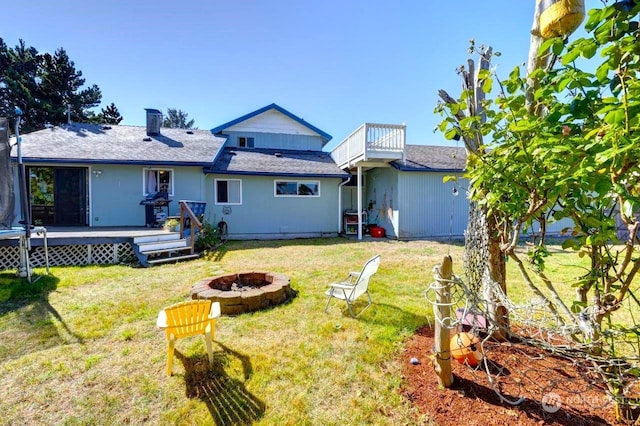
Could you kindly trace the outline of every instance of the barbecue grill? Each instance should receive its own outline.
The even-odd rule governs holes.
[[[145,227],[158,227],[164,222],[169,215],[169,204],[172,200],[168,199],[168,192],[159,192],[150,194],[141,201],[140,204],[145,206]],[[166,207],[166,212],[162,210]]]

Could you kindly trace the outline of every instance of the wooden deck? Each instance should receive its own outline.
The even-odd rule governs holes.
[[[157,235],[170,235],[161,228],[129,227],[102,227],[98,228],[80,227],[54,227],[46,228],[46,249],[44,245],[44,233],[35,232],[43,227],[36,227],[30,239],[31,250],[29,250],[30,263],[33,267],[52,266],[72,266],[95,264],[117,264],[121,263],[134,264],[138,262],[134,248],[134,238]],[[16,269],[20,266],[19,237],[0,239],[0,270]]]
[[[66,245],[79,245],[98,244],[121,243],[131,242],[135,237],[161,234],[167,232],[160,228],[132,227],[45,227],[48,246]],[[42,246],[44,242],[44,235],[33,232],[31,236],[31,246]],[[18,245],[17,237],[16,239],[10,239],[0,240],[0,246],[9,246]]]

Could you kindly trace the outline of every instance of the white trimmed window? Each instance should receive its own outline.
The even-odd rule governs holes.
[[[215,196],[216,204],[221,205],[238,205],[242,204],[242,181],[238,179],[215,179]]]
[[[173,196],[174,178],[174,174],[172,169],[147,168],[143,170],[143,192],[145,196],[159,192],[166,192],[169,196]]]
[[[252,137],[238,137],[238,146],[241,147],[247,147],[251,148],[254,147],[254,138]]]
[[[274,195],[277,197],[299,197],[303,196],[320,197],[320,182],[308,180],[303,181],[293,180],[274,180]]]

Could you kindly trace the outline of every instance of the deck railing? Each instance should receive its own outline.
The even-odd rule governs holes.
[[[179,200],[180,210],[180,234],[181,238],[190,237],[190,242],[191,254],[195,253],[195,248],[196,234],[201,230],[203,225],[199,218],[204,214],[205,202],[198,202]],[[189,232],[187,232],[186,226],[189,228]]]
[[[404,153],[406,137],[406,125],[379,124],[371,123],[364,123],[334,148],[331,154],[338,166],[342,168],[348,168],[355,165],[359,162],[374,159],[386,159],[391,160],[404,159]]]

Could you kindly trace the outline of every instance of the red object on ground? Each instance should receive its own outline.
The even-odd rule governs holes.
[[[377,238],[381,238],[385,237],[385,230],[384,228],[375,226],[370,228],[370,233],[372,237]]]

